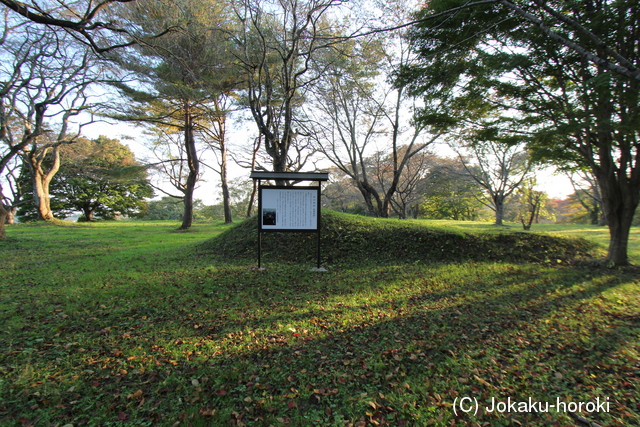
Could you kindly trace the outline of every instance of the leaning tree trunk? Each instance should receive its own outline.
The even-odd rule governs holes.
[[[51,181],[59,169],[60,165],[60,161],[59,144],[52,148],[52,153],[54,161],[48,172],[44,172],[43,165],[44,161],[50,148],[45,149],[40,155],[34,152],[27,156],[26,160],[32,174],[33,192],[33,199],[40,219],[45,220],[53,220],[54,216],[51,209],[49,189]]]
[[[185,125],[184,129],[185,147],[187,158],[187,163],[189,171],[185,187],[184,196],[184,208],[183,221],[179,229],[185,230],[191,227],[193,220],[193,195],[199,172],[199,161],[198,161],[193,128],[193,117],[189,106],[185,106]]]
[[[370,216],[376,217],[380,215],[378,215],[378,211],[374,205],[375,189],[368,184],[367,182],[358,180],[356,183],[358,189],[362,195],[366,205],[368,214]]]

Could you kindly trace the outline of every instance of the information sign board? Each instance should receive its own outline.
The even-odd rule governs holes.
[[[319,231],[320,203],[320,187],[295,187],[273,186],[260,186],[259,205],[259,231]]]

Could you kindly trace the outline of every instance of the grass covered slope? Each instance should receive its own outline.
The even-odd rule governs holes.
[[[506,231],[502,233],[469,233],[430,228],[416,221],[405,221],[378,219],[338,213],[331,211],[323,211],[321,246],[322,264],[335,265],[367,262],[380,263],[417,262],[490,261],[534,262],[565,262],[591,256],[595,244],[584,239],[560,237],[530,233]],[[264,261],[303,262],[316,260],[316,234],[302,233],[262,233],[262,252]],[[203,244],[201,248],[207,252],[219,254],[226,260],[257,258],[257,217],[253,217],[224,232]]]
[[[608,269],[590,265],[493,262],[407,263],[403,260],[372,266],[366,258],[377,250],[365,242],[352,243],[359,250],[348,264],[319,275],[297,262],[259,271],[247,267],[255,260],[228,263],[201,250],[212,246],[211,238],[230,229],[221,223],[199,224],[187,232],[175,232],[178,222],[108,222],[67,226],[48,224],[20,224],[9,228],[10,238],[0,244],[0,426],[234,426],[238,427],[509,426],[583,426],[567,412],[509,413],[485,410],[495,401],[578,402],[610,402],[610,411],[581,411],[578,415],[602,426],[640,426],[640,278],[635,270]],[[476,413],[454,413],[453,404],[465,397],[476,399],[482,409]],[[355,235],[354,224],[362,220],[362,229],[389,222],[338,216],[352,223],[344,235]]]

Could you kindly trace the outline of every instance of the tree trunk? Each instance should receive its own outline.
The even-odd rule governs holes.
[[[6,240],[5,223],[6,219],[8,216],[8,209],[7,211],[1,203],[0,206],[0,240]]]
[[[33,179],[34,189],[34,195],[33,193],[34,200],[39,217],[43,220],[50,220],[54,219],[54,217],[50,207],[50,198],[48,184],[40,173],[36,172],[36,173]]]
[[[495,211],[495,226],[502,226],[504,217],[504,210],[505,196],[497,194],[493,198],[494,205]]]
[[[223,108],[219,98],[214,100],[216,109],[219,113],[215,120],[215,126],[217,127],[218,137],[218,141],[220,149],[220,174],[223,205],[224,220],[227,224],[233,222],[229,189],[227,177],[227,161],[228,153],[226,137],[226,114],[222,112],[224,108]]]
[[[596,176],[600,185],[603,208],[610,234],[610,239],[607,258],[608,262],[614,265],[628,265],[628,246],[629,234],[635,211],[640,201],[640,180],[636,177],[628,178],[611,166],[614,162],[611,162],[604,167],[598,169]]]
[[[368,214],[370,216],[378,216],[377,210],[374,206],[373,200],[374,196],[372,190],[374,191],[367,183],[360,181],[356,182],[358,189],[362,195],[366,205]]]
[[[33,189],[33,199],[40,219],[45,220],[53,220],[54,218],[50,205],[50,200],[49,187],[51,181],[59,169],[60,165],[60,160],[59,145],[52,148],[52,153],[54,161],[49,171],[45,173],[42,166],[50,148],[44,149],[43,153],[38,154],[34,152],[25,157],[26,162],[29,166],[32,175]]]
[[[257,181],[253,179],[253,186],[248,205],[246,215],[247,218],[250,218],[252,215],[252,213],[254,205],[255,198],[258,190],[257,185]]]
[[[17,210],[17,207],[9,207],[8,212],[8,214],[6,218],[6,224],[12,225],[15,224],[15,218]]]
[[[629,265],[628,254],[628,245],[630,229],[633,221],[635,209],[637,208],[638,203],[626,197],[622,197],[617,204],[605,195],[604,200],[605,213],[610,235],[610,239],[607,258],[607,261],[615,265]]]
[[[603,212],[600,212],[600,219],[597,225],[602,227],[607,226],[606,216],[605,216]]]
[[[185,148],[187,156],[187,163],[189,171],[185,187],[184,196],[184,208],[183,221],[179,229],[185,230],[191,227],[193,220],[193,195],[199,172],[199,166],[193,130],[193,118],[191,112],[190,106],[185,106],[185,124],[184,128]]]
[[[591,225],[597,225],[600,223],[601,217],[598,204],[594,201],[592,208],[589,212],[590,222]]]
[[[94,221],[93,212],[94,214],[94,209],[90,206],[84,206],[83,208],[83,212],[85,219],[86,222],[89,222]]]
[[[607,260],[615,265],[628,265],[628,256],[627,256],[629,232],[630,227],[621,222],[614,224],[610,224],[609,228],[610,232],[610,241],[608,251]]]
[[[255,170],[255,168],[257,161],[257,156],[259,151],[262,144],[262,134],[258,134],[260,135],[254,141],[254,145],[252,154],[251,171]],[[246,217],[249,218],[251,217],[254,205],[254,203],[258,190],[257,185],[257,181],[253,179],[252,192],[250,198],[249,203],[247,207]]]
[[[380,200],[379,198],[376,198],[377,202],[377,216],[383,218],[389,218],[390,214],[390,210],[388,201],[386,196],[384,200]]]
[[[6,238],[5,226],[5,222],[9,214],[9,212],[1,201],[5,198],[4,197],[2,189],[2,184],[0,181],[0,240],[5,240]],[[2,165],[0,165],[0,170],[2,170]]]
[[[223,203],[224,217],[225,223],[232,223],[233,221],[231,209],[230,196],[228,184],[227,179],[227,150],[226,145],[221,137],[221,161],[220,166],[221,186],[223,199]]]

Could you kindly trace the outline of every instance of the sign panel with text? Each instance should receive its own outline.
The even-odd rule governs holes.
[[[260,205],[259,212],[259,227],[261,231],[319,231],[320,204],[320,187],[293,187],[271,186],[261,186],[259,198]]]

